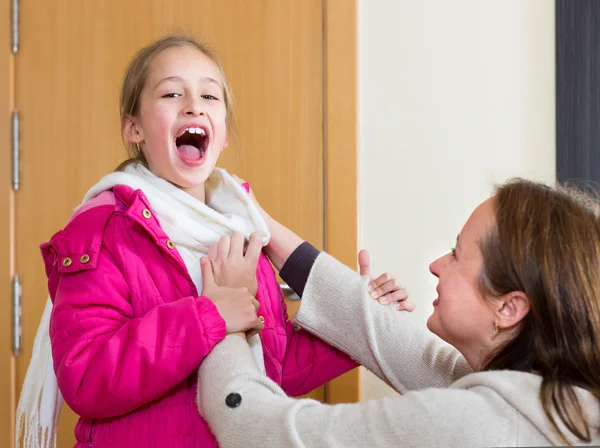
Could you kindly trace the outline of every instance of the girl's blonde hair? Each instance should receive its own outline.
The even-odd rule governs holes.
[[[236,141],[238,136],[238,129],[232,92],[222,67],[214,51],[207,46],[188,35],[168,35],[148,45],[137,52],[131,60],[126,70],[122,85],[120,100],[120,117],[122,129],[125,116],[138,116],[140,105],[140,98],[147,79],[150,65],[153,59],[165,49],[180,47],[194,47],[209,58],[217,67],[220,73],[223,87],[226,110],[227,129],[230,140]],[[138,162],[147,167],[147,162],[138,144],[123,140],[129,157],[117,167],[117,171],[121,171],[131,163]]]

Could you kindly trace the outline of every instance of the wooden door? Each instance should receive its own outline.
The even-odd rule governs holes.
[[[10,162],[11,158],[10,143],[10,133],[11,114],[13,105],[12,90],[12,67],[13,58],[10,41],[10,5],[9,0],[0,0],[0,134],[0,286],[0,351],[0,446],[10,446],[10,437],[14,423],[15,394],[14,379],[14,359],[12,355],[12,339],[11,335],[12,313],[11,282],[13,271],[11,263],[12,240],[11,233],[13,218],[13,195],[11,185]]]
[[[16,363],[16,387],[19,392],[30,359],[32,344],[47,295],[46,280],[38,246],[64,225],[88,188],[126,157],[120,137],[118,100],[121,77],[129,59],[138,48],[163,35],[180,29],[206,40],[217,49],[234,92],[245,148],[227,148],[219,164],[249,181],[266,209],[305,238],[319,245],[323,243],[323,0],[286,1],[282,0],[126,0],[91,1],[30,0],[21,2],[21,46],[16,62],[16,103],[21,112],[22,182],[16,203],[16,267],[23,284],[23,350]],[[59,447],[72,447],[75,416],[65,409],[60,420]],[[311,395],[318,399],[324,399],[322,388]]]

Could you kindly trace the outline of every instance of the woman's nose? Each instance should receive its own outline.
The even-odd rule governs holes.
[[[444,259],[445,259],[447,255],[443,255],[445,256],[440,257],[434,261],[429,265],[429,269],[432,274],[438,278],[442,269],[445,264]]]

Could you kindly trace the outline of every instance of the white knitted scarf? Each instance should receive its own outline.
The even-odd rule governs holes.
[[[247,236],[256,231],[262,236],[264,246],[268,243],[270,236],[267,226],[258,209],[242,186],[225,170],[216,167],[206,183],[206,204],[166,181],[156,176],[140,164],[134,164],[127,167],[124,172],[115,172],[106,176],[87,192],[80,207],[103,192],[119,185],[127,185],[135,190],[139,189],[143,191],[160,223],[162,228],[177,248],[199,293],[202,289],[202,280],[199,260],[201,256],[206,255],[211,244],[218,242],[221,236],[240,231]],[[25,378],[16,414],[16,448],[56,448],[56,437],[59,417],[63,402],[54,372],[49,333],[49,325],[53,302],[48,298],[34,342],[31,360]],[[264,374],[264,360],[259,336],[255,335],[249,342],[259,366]]]

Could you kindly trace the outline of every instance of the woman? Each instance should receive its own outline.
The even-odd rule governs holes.
[[[270,218],[269,223],[273,236],[268,252],[283,278],[304,297],[295,322],[353,357],[403,395],[363,403],[329,406],[310,400],[291,400],[271,381],[259,373],[244,337],[229,336],[212,351],[200,368],[199,408],[222,446],[357,446],[532,446],[598,444],[600,440],[600,224],[597,204],[583,196],[520,179],[499,187],[494,196],[477,207],[461,231],[454,250],[432,263],[429,270],[439,279],[433,313],[427,323],[429,330],[451,345],[445,344],[413,323],[410,315],[377,305],[368,295],[369,278],[356,274],[326,254],[321,254]],[[212,256],[216,272],[233,272],[233,263]],[[398,299],[399,288],[389,281],[384,291]]]

